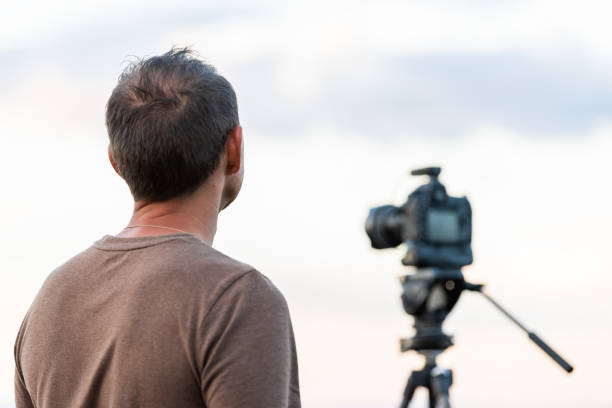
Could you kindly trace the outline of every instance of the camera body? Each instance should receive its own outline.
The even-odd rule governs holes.
[[[400,207],[387,205],[371,209],[366,222],[366,232],[370,238],[372,247],[377,249],[392,248],[404,243],[408,249],[402,261],[403,265],[421,267],[456,268],[471,264],[473,260],[471,245],[472,226],[471,221],[471,207],[466,197],[452,197],[448,195],[444,186],[439,182],[438,177],[441,171],[440,167],[430,167],[411,171],[412,175],[430,175],[430,181],[410,194],[407,201]]]

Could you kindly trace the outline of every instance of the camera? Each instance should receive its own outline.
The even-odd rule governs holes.
[[[429,183],[421,186],[411,193],[405,203],[401,206],[386,205],[370,209],[366,222],[366,231],[371,241],[372,247],[376,249],[393,248],[403,243],[408,248],[402,262],[405,266],[449,268],[460,268],[473,262],[471,243],[472,228],[471,221],[471,207],[466,197],[452,197],[448,195],[445,188],[438,179],[441,167],[429,167],[411,171],[412,175],[426,175],[430,177]]]
[[[455,305],[463,291],[479,292],[497,308],[528,334],[529,338],[565,370],[570,373],[574,368],[533,332],[529,330],[483,290],[485,285],[466,282],[460,268],[472,263],[473,257],[471,246],[471,207],[466,197],[450,197],[438,179],[441,167],[429,167],[411,171],[411,175],[429,175],[429,183],[419,187],[409,195],[407,201],[399,207],[387,205],[371,209],[366,220],[366,231],[374,249],[392,248],[402,244],[406,244],[407,252],[401,262],[406,266],[414,266],[416,270],[401,277],[402,291],[401,300],[405,312],[414,316],[415,335],[400,340],[400,351],[415,351],[426,357],[423,369],[412,371],[407,382],[400,407],[408,408],[417,387],[425,387],[429,392],[429,407],[450,407],[449,390],[452,383],[452,371],[438,367],[435,358],[453,344],[452,336],[445,334],[442,329],[443,322]]]

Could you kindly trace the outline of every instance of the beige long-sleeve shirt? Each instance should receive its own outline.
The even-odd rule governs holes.
[[[259,272],[220,253],[190,234],[167,235],[129,238],[107,236],[51,273],[34,301],[21,326],[15,346],[16,372],[15,384],[17,408],[124,407],[170,408],[299,407],[300,403],[295,343],[287,305],[281,293]]]

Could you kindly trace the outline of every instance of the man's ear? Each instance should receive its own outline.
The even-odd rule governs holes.
[[[226,157],[227,159],[226,170],[226,174],[234,174],[240,171],[242,164],[242,128],[240,125],[236,125],[229,133],[225,146]]]
[[[116,162],[113,156],[112,149],[109,143],[108,150],[108,157],[111,164],[113,168],[118,175],[123,178],[119,170]]]

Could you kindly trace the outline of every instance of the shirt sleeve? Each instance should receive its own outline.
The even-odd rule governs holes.
[[[16,366],[15,373],[15,398],[16,408],[35,408],[32,402],[29,394],[24,384],[21,376],[17,367]]]
[[[300,408],[300,403],[296,348],[288,308],[284,297],[269,280],[257,271],[250,271],[238,279],[226,289],[213,306],[202,323],[200,336],[201,388],[205,404],[209,408],[259,407],[274,408]]]
[[[20,352],[23,333],[28,317],[29,311],[22,323],[17,336],[14,347],[15,371],[15,377],[14,381],[15,389],[15,398],[16,408],[35,408],[29,393],[26,388],[24,379],[20,369]]]

